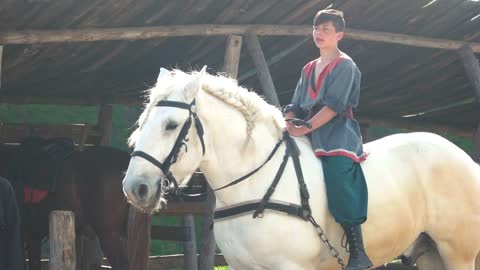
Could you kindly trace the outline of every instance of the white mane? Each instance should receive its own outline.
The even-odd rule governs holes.
[[[236,80],[223,76],[217,76],[206,74],[202,79],[201,90],[216,97],[240,111],[244,116],[247,123],[247,134],[251,136],[256,124],[261,121],[264,123],[271,123],[273,128],[272,133],[276,130],[280,139],[281,135],[281,130],[283,126],[283,118],[280,111],[274,106],[269,104],[255,92],[248,91],[245,87],[239,86]],[[145,105],[145,110],[138,119],[139,128],[133,132],[128,141],[130,146],[134,145],[139,129],[141,129],[148,116],[157,103],[171,95],[176,91],[185,93],[178,90],[188,88],[188,83],[193,79],[198,72],[185,73],[179,70],[172,70],[170,75],[161,79],[161,83],[150,89],[148,94],[149,100]]]

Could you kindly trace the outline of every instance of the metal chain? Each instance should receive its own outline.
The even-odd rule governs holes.
[[[321,240],[326,244],[329,249],[329,251],[330,255],[336,259],[342,270],[346,269],[345,268],[345,264],[341,258],[340,259],[339,253],[330,243],[323,230],[320,226],[311,215],[307,218],[309,218],[309,220],[315,228]]]

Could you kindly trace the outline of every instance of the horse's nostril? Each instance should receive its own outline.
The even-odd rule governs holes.
[[[140,199],[142,200],[146,198],[148,194],[148,186],[145,184],[139,184],[137,188],[137,194],[139,198]]]

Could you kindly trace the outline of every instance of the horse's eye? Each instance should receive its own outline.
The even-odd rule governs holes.
[[[174,122],[169,122],[166,127],[166,130],[173,130],[177,128],[178,126],[178,124]]]

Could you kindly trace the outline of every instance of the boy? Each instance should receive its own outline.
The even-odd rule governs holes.
[[[356,65],[350,57],[338,49],[338,43],[343,37],[345,24],[342,12],[331,9],[319,11],[314,18],[313,31],[313,37],[315,44],[320,51],[320,57],[308,63],[303,69],[291,104],[284,108],[285,118],[307,118],[312,128],[295,126],[288,121],[286,130],[293,136],[302,136],[311,132],[312,142],[316,156],[320,158],[322,162],[326,186],[329,211],[345,231],[349,247],[350,255],[346,270],[361,270],[371,268],[372,264],[365,251],[363,244],[362,230],[360,225],[366,221],[368,200],[367,186],[359,163],[367,158],[363,151],[361,134],[358,122],[353,119],[352,109],[358,105],[360,90],[361,74]]]

